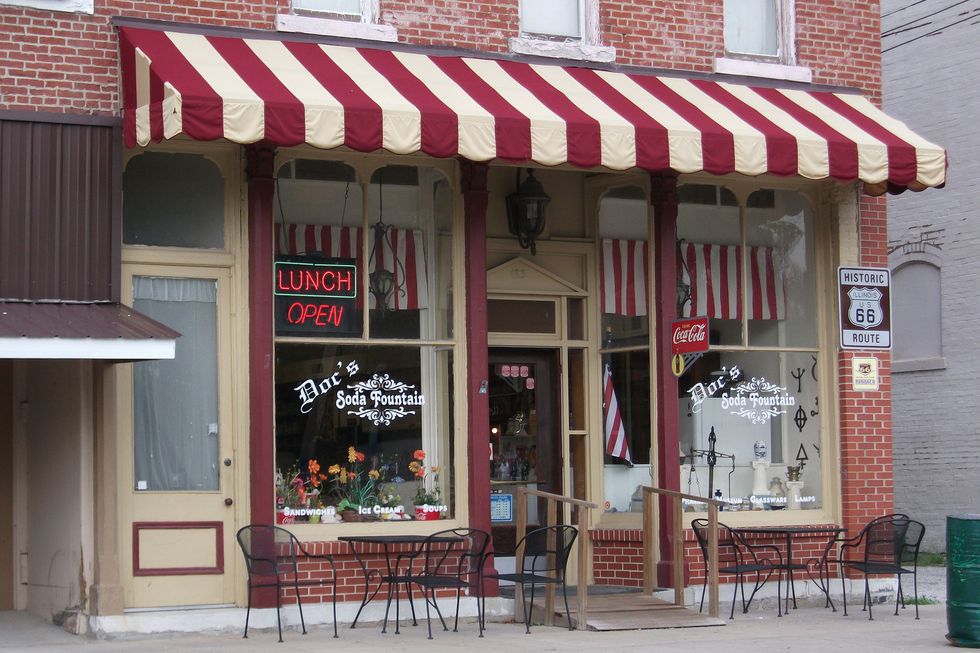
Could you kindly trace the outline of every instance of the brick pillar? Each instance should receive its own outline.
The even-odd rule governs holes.
[[[840,431],[842,520],[850,535],[855,535],[870,519],[894,512],[894,484],[893,480],[890,351],[863,352],[841,351],[838,355],[838,379],[840,390]],[[888,267],[887,242],[887,214],[885,198],[861,196],[858,230],[859,265],[873,267]],[[852,387],[851,359],[855,356],[872,356],[879,360],[880,389],[876,392],[853,392]]]

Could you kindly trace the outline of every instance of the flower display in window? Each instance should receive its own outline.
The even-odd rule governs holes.
[[[377,504],[377,483],[380,478],[380,472],[375,469],[366,469],[366,455],[349,446],[346,464],[333,464],[326,470],[332,486],[330,494],[336,501],[336,508],[338,512],[346,510],[356,510],[373,506]]]
[[[417,506],[426,505],[434,506],[439,505],[441,497],[441,490],[439,484],[439,466],[425,466],[426,452],[420,449],[413,452],[413,460],[409,463],[408,468],[418,480],[417,490],[412,502]]]

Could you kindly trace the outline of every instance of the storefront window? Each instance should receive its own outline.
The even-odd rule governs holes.
[[[725,499],[730,510],[808,510],[822,507],[821,412],[817,338],[818,311],[812,211],[799,192],[760,190],[748,195],[745,206],[738,206],[734,196],[718,186],[683,186],[677,228],[679,246],[678,287],[690,289],[683,301],[678,300],[679,316],[707,316],[711,351],[685,355],[684,371],[678,379],[682,492]],[[691,504],[689,511],[704,508]]]
[[[599,206],[599,229],[600,241],[599,274],[602,338],[601,354],[603,435],[604,439],[604,493],[607,511],[620,512],[640,509],[640,503],[633,501],[637,488],[650,482],[650,437],[651,395],[649,367],[649,273],[651,252],[648,239],[648,204],[644,191],[636,186],[612,189],[601,200]]]
[[[292,160],[281,166],[277,190],[278,232],[276,259],[276,503],[280,522],[398,521],[452,517],[455,502],[453,476],[451,296],[452,193],[444,177],[433,169],[391,165],[372,172],[369,183],[361,185],[353,168],[335,161]],[[381,340],[412,340],[417,344],[371,344]]]

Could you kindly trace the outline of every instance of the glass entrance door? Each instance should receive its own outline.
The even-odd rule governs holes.
[[[512,552],[519,536],[516,531],[518,488],[523,487],[559,494],[562,490],[562,474],[563,466],[559,415],[560,393],[558,350],[491,349],[489,356],[489,404],[491,449],[491,519],[494,551]],[[544,500],[528,500],[528,529],[541,524],[545,517]],[[496,567],[503,572],[513,565],[513,558],[508,559],[497,556]]]

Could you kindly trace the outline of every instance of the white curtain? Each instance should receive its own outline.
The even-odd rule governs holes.
[[[356,16],[361,14],[361,5],[360,0],[292,0],[292,8],[305,10],[354,15]]]
[[[737,53],[779,56],[779,29],[777,9],[777,0],[725,0],[724,5],[725,37],[726,50]]]
[[[133,277],[134,309],[180,332],[175,359],[137,363],[134,367],[135,480],[137,489],[164,491],[213,491],[219,489],[218,448],[217,289],[214,280],[149,277]]]
[[[526,33],[577,38],[582,38],[582,16],[581,3],[585,0],[521,0],[520,6],[521,14],[521,30]]]

